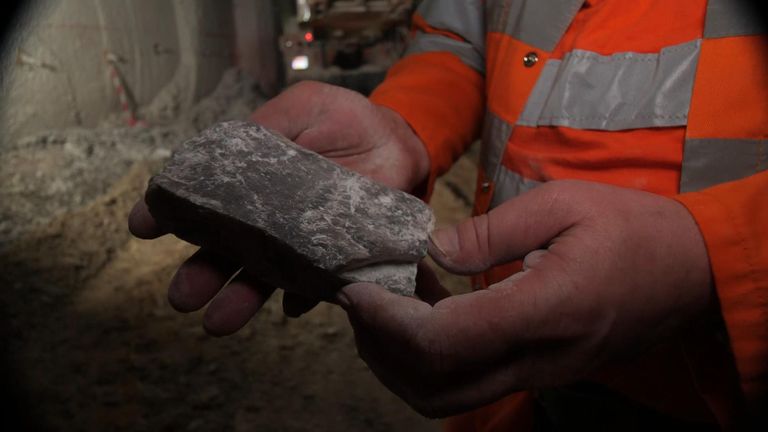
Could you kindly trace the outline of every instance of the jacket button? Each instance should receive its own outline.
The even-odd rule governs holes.
[[[483,182],[481,185],[481,191],[485,193],[487,193],[490,189],[491,184],[488,182]]]
[[[536,52],[528,52],[523,58],[523,64],[524,66],[529,68],[534,66],[538,61],[539,60],[538,56]]]

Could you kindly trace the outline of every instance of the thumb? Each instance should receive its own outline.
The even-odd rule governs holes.
[[[546,248],[553,239],[576,223],[579,219],[578,208],[570,204],[574,198],[561,192],[562,188],[554,187],[546,184],[530,192],[508,201],[486,214],[470,218],[453,227],[436,230],[430,236],[429,253],[440,266],[454,273],[461,274],[476,274],[496,265],[506,263],[523,257],[531,251]]]

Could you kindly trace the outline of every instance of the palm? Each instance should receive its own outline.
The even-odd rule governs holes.
[[[400,133],[403,126],[408,127],[397,116],[384,108],[375,106],[360,94],[341,88],[315,83],[302,83],[289,89],[257,110],[252,117],[254,121],[279,132],[300,145],[325,156],[344,166],[392,187],[409,191],[425,174],[414,168],[414,158],[426,155],[408,154],[406,138]]]

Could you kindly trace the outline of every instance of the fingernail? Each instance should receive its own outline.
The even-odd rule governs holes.
[[[448,259],[455,255],[459,248],[458,243],[458,236],[455,229],[449,228],[434,230],[429,236],[430,243],[429,248],[429,253],[433,256],[438,255]]]
[[[385,288],[373,283],[365,282],[356,282],[345,286],[336,292],[335,300],[345,311],[349,312],[367,303],[370,299],[370,295],[373,290]]]
[[[344,287],[336,292],[335,299],[337,304],[343,308],[341,309],[348,310],[351,306],[351,302],[349,298],[345,292],[344,291]]]

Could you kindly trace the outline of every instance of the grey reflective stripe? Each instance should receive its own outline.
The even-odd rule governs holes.
[[[458,41],[444,36],[432,34],[419,33],[409,46],[405,56],[425,52],[447,52],[455,54],[463,63],[479,72],[484,75],[485,67],[484,58],[479,54],[477,50],[467,43]]]
[[[680,192],[692,192],[722,183],[741,179],[760,172],[768,170],[768,140],[732,139],[687,139],[685,143],[682,167],[680,188]]]
[[[582,50],[575,50],[565,55],[562,62],[554,60],[548,61],[517,123],[526,126],[563,126],[581,129],[620,130],[654,127],[686,126],[700,48],[701,40],[690,42],[662,49],[659,54],[620,53],[608,56]]]
[[[706,38],[716,38],[764,34],[768,33],[768,24],[762,14],[758,3],[765,0],[709,0],[707,6],[704,36]]]
[[[504,33],[522,42],[548,52],[553,50],[575,17],[584,0],[486,0],[486,19],[488,31]]]
[[[497,181],[495,184],[494,193],[492,198],[490,207],[495,208],[504,202],[530,190],[543,183],[528,179],[502,166],[499,171]]]
[[[484,120],[480,158],[481,166],[487,178],[491,180],[495,179],[496,173],[501,163],[502,156],[512,132],[512,125],[497,116],[490,111],[487,111]]]
[[[557,76],[562,64],[562,60],[548,60],[544,66],[529,96],[525,106],[517,122],[518,125],[529,126],[538,126],[541,117],[548,99],[553,92],[555,87]]]
[[[483,1],[479,0],[426,0],[418,7],[418,12],[430,26],[453,33],[469,42],[479,53],[484,53],[485,37],[485,26],[483,6]]]

